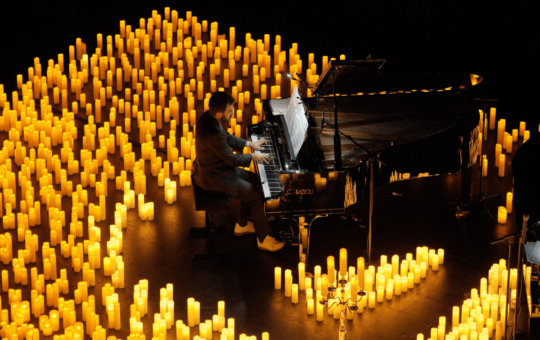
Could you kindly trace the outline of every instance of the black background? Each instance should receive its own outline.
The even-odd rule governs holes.
[[[14,90],[17,74],[23,74],[26,80],[28,67],[33,66],[33,57],[39,57],[43,66],[51,58],[57,60],[57,53],[64,53],[67,60],[69,45],[74,45],[77,37],[82,38],[91,52],[96,46],[96,34],[111,35],[118,33],[120,19],[137,28],[140,17],[149,18],[154,8],[162,14],[166,5],[178,11],[181,18],[190,9],[199,20],[218,21],[220,34],[228,33],[228,27],[235,26],[237,35],[236,44],[243,44],[245,32],[251,32],[253,39],[262,39],[265,33],[272,35],[272,45],[276,34],[282,35],[282,50],[289,49],[292,42],[298,42],[301,58],[306,61],[308,53],[315,53],[316,62],[320,65],[323,54],[337,58],[344,53],[347,59],[364,59],[369,53],[374,58],[383,58],[388,60],[382,71],[470,72],[484,76],[484,82],[474,90],[476,96],[499,99],[500,116],[509,119],[527,119],[531,130],[536,130],[530,125],[540,123],[535,98],[538,91],[538,29],[535,25],[534,11],[521,2],[458,1],[331,1],[324,2],[232,1],[228,2],[197,1],[150,1],[138,2],[101,1],[57,1],[25,2],[1,1],[0,8],[0,80],[8,94]]]

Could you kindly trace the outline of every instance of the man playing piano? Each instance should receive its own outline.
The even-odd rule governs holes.
[[[209,100],[209,109],[197,120],[195,141],[196,155],[194,163],[194,182],[205,190],[227,194],[231,198],[241,201],[241,208],[238,222],[235,227],[234,233],[238,236],[250,234],[256,234],[259,249],[272,252],[278,251],[284,247],[284,243],[278,241],[270,235],[271,229],[264,213],[264,206],[262,193],[257,175],[238,167],[248,167],[252,160],[268,163],[270,156],[264,153],[234,154],[230,148],[241,149],[245,146],[250,147],[255,150],[263,150],[262,144],[266,143],[266,139],[261,139],[256,142],[250,142],[230,134],[222,127],[221,123],[228,123],[233,113],[234,98],[225,92],[215,92]],[[251,211],[253,222],[247,220]]]

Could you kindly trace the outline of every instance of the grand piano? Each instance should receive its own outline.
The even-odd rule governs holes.
[[[370,199],[368,253],[371,247],[371,216],[373,209],[373,193],[376,187],[395,181],[411,179],[432,175],[462,172],[460,207],[465,210],[469,205],[473,166],[479,156],[479,112],[472,100],[465,95],[466,90],[482,81],[482,77],[471,74],[419,73],[382,73],[380,69],[386,60],[337,61],[332,60],[316,83],[307,89],[311,97],[302,99],[309,127],[302,147],[296,156],[291,152],[291,142],[285,118],[275,114],[271,100],[263,101],[265,121],[248,127],[248,135],[253,141],[263,137],[270,141],[263,152],[272,154],[271,165],[259,164],[255,167],[265,191],[267,217],[326,216],[333,214],[353,214],[361,200]],[[298,231],[299,243],[309,250],[309,227],[308,239],[302,239],[302,231]],[[325,189],[317,184],[321,178],[326,180]]]

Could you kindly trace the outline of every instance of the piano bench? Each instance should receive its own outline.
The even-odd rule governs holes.
[[[213,231],[220,231],[218,230],[226,231],[226,227],[216,227],[215,223],[211,223],[219,212],[222,211],[230,210],[231,206],[227,195],[210,191],[204,190],[193,181],[193,175],[192,178],[192,184],[195,206],[195,211],[205,211],[205,228],[190,228],[190,235],[194,236],[209,233]]]

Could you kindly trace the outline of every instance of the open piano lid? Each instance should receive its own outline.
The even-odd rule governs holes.
[[[417,91],[428,91],[457,90],[473,86],[478,84],[482,81],[482,77],[477,75],[466,73],[435,73],[419,72],[397,73],[379,73],[378,70],[383,66],[386,61],[385,59],[369,59],[367,60],[355,60],[351,61],[339,60],[331,60],[315,85],[314,92],[322,96],[332,96],[335,87],[335,93],[341,95],[355,95],[360,93],[364,94],[380,92]]]

